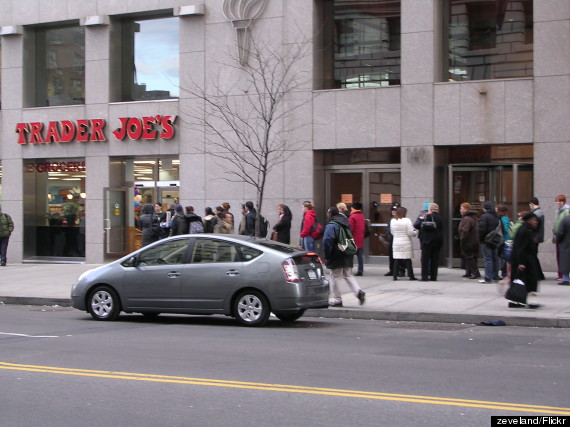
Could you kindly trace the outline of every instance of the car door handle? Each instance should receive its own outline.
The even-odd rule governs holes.
[[[173,272],[169,272],[167,275],[168,278],[176,278],[180,277],[181,273],[179,272],[171,271]]]
[[[231,276],[231,277],[239,275],[241,273],[237,270],[230,270],[226,272],[226,275]]]

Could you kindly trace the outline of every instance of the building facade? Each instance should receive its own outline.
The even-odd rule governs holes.
[[[274,224],[279,203],[287,204],[293,213],[292,237],[299,233],[302,201],[313,200],[321,222],[329,205],[361,201],[377,235],[384,232],[393,202],[404,205],[413,219],[428,200],[438,202],[446,224],[443,265],[460,265],[456,236],[460,202],[468,201],[478,210],[486,200],[507,205],[511,219],[527,208],[532,195],[540,199],[546,216],[547,241],[554,216],[554,196],[570,193],[570,172],[566,166],[570,155],[570,5],[567,0],[276,0],[241,2],[230,0],[156,0],[112,2],[107,0],[0,0],[0,199],[3,211],[12,215],[17,226],[10,240],[9,262],[103,262],[137,248],[136,218],[142,203],[180,203],[198,212],[228,201],[238,219],[242,202],[259,199],[255,186],[262,178],[242,168],[247,177],[239,179],[239,166],[248,163],[238,152],[228,156],[229,147],[240,147],[240,135],[219,115],[226,104],[234,119],[250,125],[254,136],[259,136],[259,103],[252,103],[256,82],[266,82],[271,58],[279,59],[277,71],[288,67],[291,78],[275,114],[269,133],[280,157],[268,171],[261,212]],[[371,262],[386,259],[386,249],[373,234],[364,251]],[[546,241],[539,250],[544,270],[556,270],[554,246]]]

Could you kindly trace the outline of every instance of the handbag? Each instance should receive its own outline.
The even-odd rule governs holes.
[[[433,230],[437,229],[437,225],[436,222],[433,221],[433,217],[432,216],[432,221],[425,221],[427,220],[422,221],[421,226],[422,229],[427,230]]]
[[[527,304],[527,300],[528,292],[526,286],[523,281],[519,279],[514,279],[511,283],[508,289],[505,294],[505,298],[511,301],[523,304]]]
[[[497,248],[504,244],[504,240],[502,232],[502,223],[500,220],[499,223],[496,228],[492,230],[485,236],[484,241],[486,244],[492,247]]]
[[[383,246],[388,247],[390,243],[384,234],[377,234],[377,236],[380,242]]]
[[[271,238],[271,240],[276,241],[278,240],[278,233],[277,231],[273,231]]]

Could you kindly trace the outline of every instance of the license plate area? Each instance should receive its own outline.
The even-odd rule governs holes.
[[[312,270],[307,270],[307,274],[309,279],[312,280],[316,280],[318,277],[316,271]]]

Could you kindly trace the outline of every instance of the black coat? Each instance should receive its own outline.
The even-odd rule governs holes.
[[[287,215],[283,215],[277,224],[273,228],[277,233],[277,241],[282,243],[289,244],[290,242],[291,217]]]
[[[434,213],[425,214],[424,219],[418,218],[414,224],[414,228],[419,229],[419,235],[418,235],[421,245],[429,245],[433,247],[441,247],[443,244],[443,222],[441,216],[436,212],[432,212]],[[422,228],[421,225],[425,221],[432,221],[436,223],[436,228],[432,229]]]
[[[495,211],[491,210],[488,210],[480,217],[479,222],[479,241],[483,244],[487,234],[496,228],[500,222],[500,220],[497,215]],[[502,226],[501,229],[502,232]]]
[[[142,246],[145,246],[158,240],[159,240],[161,233],[161,229],[159,224],[159,220],[158,216],[153,213],[145,213],[140,216],[139,221],[139,225],[142,232],[141,241]]]
[[[518,229],[514,238],[512,252],[510,260],[512,274],[511,279],[522,279],[526,286],[528,292],[536,292],[537,288],[538,274],[538,260],[537,256],[538,250],[538,244],[536,241],[536,230],[530,227],[527,223],[523,223]],[[526,267],[524,273],[517,269],[520,264]]]
[[[566,216],[560,223],[558,229],[556,233],[556,241],[558,245],[559,253],[559,266],[560,272],[565,273],[570,273],[570,216]]]
[[[340,214],[331,218],[325,228],[323,239],[323,246],[325,258],[325,266],[330,269],[335,269],[348,267],[353,268],[353,255],[346,255],[338,250],[337,244],[339,227],[344,227],[350,231],[350,225],[346,216]]]

